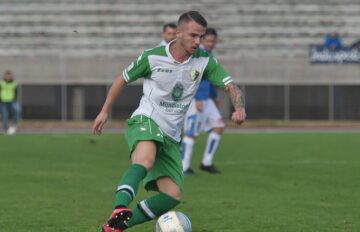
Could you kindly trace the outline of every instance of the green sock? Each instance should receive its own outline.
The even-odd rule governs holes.
[[[152,197],[142,201],[137,205],[137,207],[132,210],[133,215],[130,220],[126,223],[128,227],[132,227],[135,225],[140,224],[144,222],[149,221],[159,216],[160,216],[176,206],[181,202],[164,193],[160,192],[160,193]]]
[[[139,183],[143,180],[147,173],[147,171],[145,167],[141,165],[137,164],[132,164],[128,170],[123,175],[117,190],[115,197],[115,208],[120,207],[127,207],[130,203],[135,197],[137,192]]]

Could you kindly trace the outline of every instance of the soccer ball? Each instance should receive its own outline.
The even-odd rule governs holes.
[[[160,217],[159,218],[156,224],[156,232],[191,232],[192,230],[191,223],[188,217],[184,214],[180,212],[172,211],[171,211],[164,214]]]

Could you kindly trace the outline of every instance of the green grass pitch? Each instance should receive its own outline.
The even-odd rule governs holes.
[[[205,136],[200,137],[196,146],[193,163],[197,175],[186,177],[183,203],[176,209],[187,214],[192,222],[194,232],[283,232],[304,232],[317,231],[321,232],[360,231],[360,133],[251,133],[247,134],[224,134],[215,158],[215,163],[223,173],[219,175],[212,175],[198,171],[198,167],[205,141]],[[0,232],[23,231],[32,232],[49,231],[69,232],[100,231],[100,226],[109,215],[113,206],[114,192],[123,171],[129,165],[128,150],[122,135],[106,134],[100,137],[89,135],[30,135],[0,136]],[[155,221],[127,230],[141,232],[155,232]],[[152,194],[146,192],[141,188],[136,201]]]

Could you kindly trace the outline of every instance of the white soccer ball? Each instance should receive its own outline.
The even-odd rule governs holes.
[[[192,230],[191,223],[188,217],[184,214],[180,212],[175,211],[171,211],[164,214],[160,217],[159,218],[156,224],[156,232],[191,232]]]

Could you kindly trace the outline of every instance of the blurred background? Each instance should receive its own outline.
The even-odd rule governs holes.
[[[199,10],[207,19],[210,26],[218,29],[219,39],[215,54],[245,93],[248,119],[305,120],[360,120],[360,57],[359,53],[360,27],[360,0],[223,0],[177,1],[158,0],[0,0],[0,72],[11,69],[19,86],[18,100],[22,107],[22,119],[71,120],[91,120],[95,118],[105,99],[107,91],[116,76],[145,49],[156,46],[161,40],[162,25],[169,22],[176,22],[180,14],[189,10]],[[112,111],[111,117],[115,119],[128,117],[136,107],[142,94],[141,82],[136,82],[125,89]],[[221,110],[225,118],[229,118],[232,109],[228,97],[221,91],[222,104]]]

